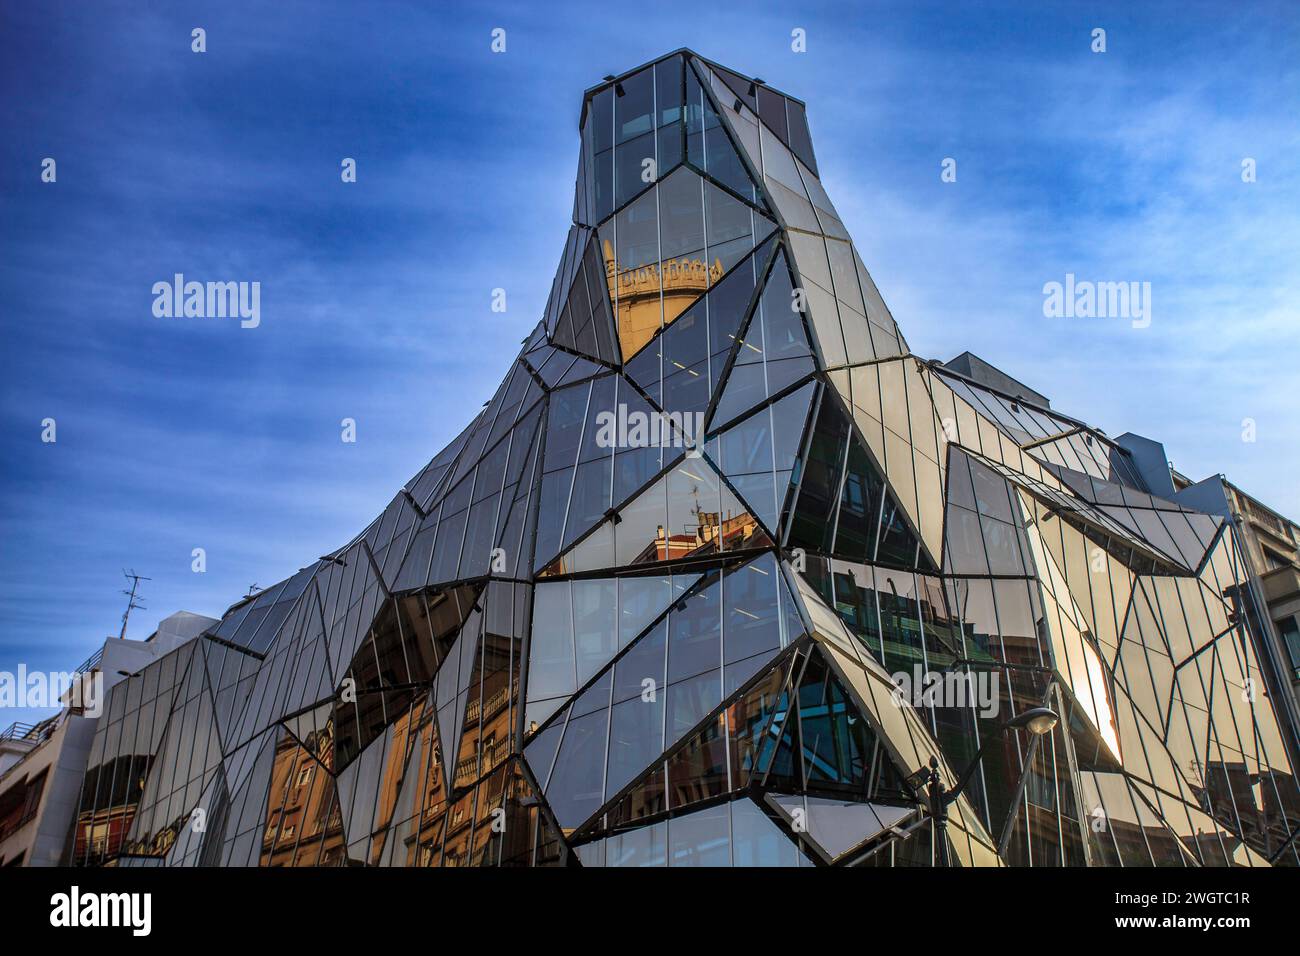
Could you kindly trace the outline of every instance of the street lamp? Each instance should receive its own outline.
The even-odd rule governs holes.
[[[958,798],[972,778],[987,748],[1011,729],[1026,728],[1035,736],[1042,736],[1051,732],[1059,721],[1058,715],[1047,707],[1036,707],[1027,710],[998,726],[995,732],[987,737],[953,788],[946,790],[940,777],[938,759],[934,756],[930,757],[927,787],[930,814],[934,822],[934,842],[936,865],[943,867],[949,866],[946,830],[948,807]]]

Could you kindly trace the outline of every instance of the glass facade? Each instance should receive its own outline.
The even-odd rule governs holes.
[[[450,866],[931,865],[937,852],[918,771],[934,762],[949,787],[981,752],[971,783],[949,810],[947,858],[961,866],[1297,864],[1300,789],[1258,653],[1240,545],[1228,523],[1150,495],[1124,451],[1096,430],[912,355],[819,180],[804,104],[683,50],[586,93],[573,221],[546,308],[489,404],[354,540],[232,609],[210,631],[115,686],[97,730],[67,856],[73,865]],[[1044,735],[1003,725],[1031,707],[1050,707],[1061,719]]]

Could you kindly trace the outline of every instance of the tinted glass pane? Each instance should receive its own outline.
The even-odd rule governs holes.
[[[654,74],[653,67],[641,71],[617,84],[615,99],[616,143],[621,145],[653,129],[654,109]],[[620,88],[623,95],[616,95]]]
[[[669,615],[668,680],[675,682],[721,665],[721,612],[719,591],[716,583],[683,599]]]
[[[724,628],[724,662],[728,664],[780,647],[780,625],[777,592],[779,571],[772,555],[766,555],[747,564],[724,576],[722,584],[725,613]]]
[[[577,826],[599,807],[602,801],[608,715],[606,711],[600,710],[580,718],[570,719],[545,794],[560,826],[567,830]]]
[[[650,766],[663,751],[664,694],[638,696],[615,705],[612,711],[610,738],[608,778],[606,784],[606,799],[610,797]]]

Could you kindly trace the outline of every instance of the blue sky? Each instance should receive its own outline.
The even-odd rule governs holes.
[[[642,8],[580,3],[416,4],[135,2],[4,4],[0,12],[0,308],[3,323],[0,503],[0,669],[69,670],[120,626],[124,566],[152,577],[128,634],[142,639],[162,616],[181,608],[217,616],[252,584],[269,585],[355,535],[489,397],[544,306],[571,214],[581,90],[682,45],[805,100],[823,180],[915,353],[944,360],[969,348],[1113,436],[1131,430],[1162,440],[1176,467],[1197,479],[1218,471],[1292,517],[1300,515],[1300,434],[1293,388],[1300,342],[1300,13],[1283,3],[1224,10],[1216,4],[655,4]],[[151,286],[175,274],[261,282],[261,324],[153,317]],[[1043,318],[1042,285],[1072,272],[1082,279],[1152,282],[1152,322]],[[340,183],[341,158],[357,158],[358,182]],[[42,158],[57,159],[57,183],[40,182]],[[190,52],[192,28],[207,30],[207,53]],[[57,420],[57,443],[40,442],[42,418]],[[944,157],[957,159],[957,183],[939,181]],[[357,420],[357,443],[340,441],[342,418]],[[1107,30],[1107,52],[1090,52],[1092,28]],[[506,29],[507,53],[489,51],[494,27]],[[1258,182],[1240,181],[1244,157],[1257,160]],[[207,573],[190,571],[194,547],[207,550]],[[490,311],[495,287],[507,289],[507,313]],[[791,52],[792,29],[806,30],[807,53]],[[1257,441],[1242,442],[1242,419],[1256,421]],[[37,711],[11,710],[0,721],[35,719]]]

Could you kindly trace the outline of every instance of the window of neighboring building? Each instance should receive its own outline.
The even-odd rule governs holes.
[[[21,783],[5,792],[0,801],[0,841],[4,840],[35,818],[38,812],[48,770],[42,770],[35,778]]]
[[[306,766],[300,770],[298,777],[297,784],[298,787],[302,787],[307,785],[311,778],[312,772],[312,767]]]
[[[1262,549],[1264,557],[1268,570],[1273,570],[1291,566],[1291,561],[1287,558],[1265,547]]]
[[[1300,628],[1294,615],[1276,623],[1280,634],[1287,648],[1293,673],[1293,679],[1300,679]]]

